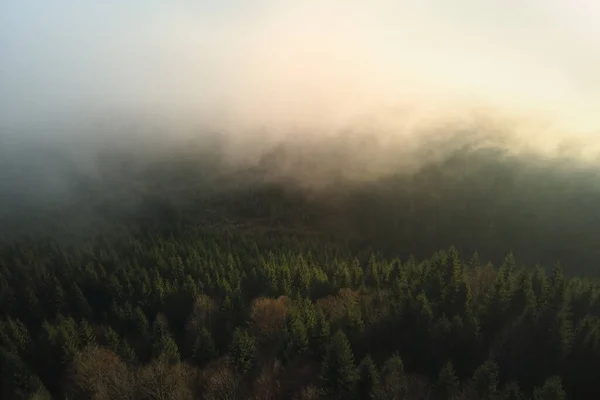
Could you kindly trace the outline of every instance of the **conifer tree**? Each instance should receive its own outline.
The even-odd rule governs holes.
[[[448,362],[442,369],[439,374],[436,385],[436,390],[438,394],[440,399],[451,399],[458,395],[460,388],[460,384],[459,380],[456,375],[452,362]]]
[[[406,395],[407,385],[407,380],[404,368],[404,364],[401,358],[398,354],[395,354],[386,360],[381,369],[381,385],[379,395],[379,399],[391,399],[402,398]]]
[[[472,380],[473,387],[477,395],[482,399],[489,399],[496,395],[498,383],[498,366],[494,361],[488,360],[478,367],[474,372]]]
[[[233,335],[229,350],[230,361],[232,365],[239,373],[244,374],[251,372],[254,368],[256,363],[256,352],[257,348],[256,341],[248,332],[247,330],[236,328]]]
[[[322,368],[321,377],[330,397],[340,399],[348,399],[353,397],[353,394],[358,377],[354,363],[354,358],[350,344],[346,336],[342,331],[339,331],[332,336],[322,363]]]
[[[180,355],[178,347],[170,333],[166,319],[163,315],[158,315],[154,323],[152,335],[152,354],[154,358],[161,358],[174,365],[180,361]]]
[[[80,340],[82,347],[88,346],[96,343],[96,337],[92,328],[86,320],[82,320],[79,324],[79,334]]]
[[[358,367],[358,374],[357,391],[359,399],[374,399],[379,388],[380,382],[379,373],[376,366],[371,357],[367,355],[363,358]]]
[[[543,386],[534,390],[534,400],[565,400],[567,397],[562,385],[561,379],[557,375],[549,378],[544,382]]]
[[[196,338],[193,345],[192,352],[192,358],[195,364],[201,367],[203,366],[211,360],[216,357],[217,353],[215,345],[212,336],[206,327],[201,329]]]

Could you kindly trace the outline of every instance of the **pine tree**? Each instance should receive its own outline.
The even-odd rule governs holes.
[[[10,318],[5,322],[0,322],[0,346],[2,346],[6,349],[14,353],[22,356],[24,354],[30,352],[31,339],[27,328],[21,321]]]
[[[141,337],[147,336],[149,332],[149,325],[148,320],[144,312],[140,307],[136,307],[133,311],[132,318],[133,325],[135,329],[135,333]]]
[[[201,367],[203,366],[211,360],[216,357],[217,353],[215,345],[212,336],[206,327],[201,329],[196,338],[193,345],[192,352],[192,358],[195,364]]]
[[[374,399],[376,393],[379,389],[380,381],[379,374],[376,366],[371,357],[367,355],[363,358],[358,367],[358,374],[357,391],[359,399]]]
[[[60,357],[64,365],[68,365],[81,347],[78,327],[72,317],[63,317],[59,316],[55,330],[55,343],[58,345],[60,353]]]
[[[83,347],[97,343],[96,342],[96,338],[93,330],[89,323],[86,320],[82,320],[79,324],[79,335],[81,343]]]
[[[65,311],[67,304],[67,298],[60,282],[56,277],[53,277],[53,281],[49,290],[51,297],[50,308],[52,313],[56,315],[63,313]]]
[[[350,345],[346,336],[342,331],[338,331],[332,338],[326,352],[322,365],[322,372],[321,376],[328,393],[332,398],[341,399],[347,399],[352,398],[356,382],[358,378],[354,362],[354,357]]]
[[[154,358],[160,358],[164,359],[171,364],[177,364],[180,360],[180,354],[177,346],[169,331],[165,316],[158,315],[153,326],[152,341],[152,354]]]
[[[37,376],[35,376],[27,366],[16,354],[10,353],[0,347],[0,398],[5,399],[25,400],[33,398],[35,396],[40,399],[50,400],[50,396],[43,384]]]
[[[483,399],[487,399],[493,397],[497,392],[499,370],[498,372],[498,366],[495,362],[488,360],[476,369],[473,375],[472,381],[473,387],[478,396]]]
[[[127,338],[121,338],[116,331],[115,332],[110,326],[105,333],[105,339],[108,348],[118,355],[123,362],[129,363],[133,363],[136,359],[136,355],[134,351],[130,346],[126,339]]]
[[[290,309],[286,317],[286,331],[287,343],[285,351],[287,359],[290,359],[297,355],[305,353],[308,349],[309,341],[307,328],[298,309]]]
[[[71,289],[70,298],[71,309],[74,314],[77,318],[86,319],[90,319],[92,316],[92,309],[83,293],[78,285],[74,283]]]
[[[468,266],[469,270],[473,271],[478,268],[479,268],[480,264],[480,259],[479,254],[476,250],[471,257],[469,261]]]
[[[136,353],[125,338],[123,338],[120,343],[119,349],[118,350],[118,354],[121,360],[126,363],[131,364],[132,364],[136,363],[137,359]]]
[[[300,259],[300,261],[294,272],[294,277],[293,284],[294,288],[301,298],[309,295],[309,292],[311,280],[311,272],[308,265],[304,260]]]
[[[374,254],[371,254],[368,263],[367,275],[366,282],[369,286],[375,286],[378,290],[381,285],[381,279],[379,271],[379,266]]]
[[[245,329],[236,328],[233,335],[229,350],[230,361],[232,365],[239,373],[244,374],[251,372],[254,369],[256,361],[256,352],[257,348],[256,341]]]
[[[328,345],[330,341],[331,333],[330,325],[324,313],[321,309],[318,309],[316,313],[316,323],[311,336],[312,350],[314,355],[320,360],[324,357]]]
[[[554,376],[547,379],[542,387],[534,389],[534,400],[565,400],[567,397],[566,392],[564,391],[560,377]]]
[[[407,379],[405,374],[403,361],[398,354],[394,354],[385,362],[381,370],[381,386],[379,396],[380,399],[401,399],[406,395],[407,383]]]
[[[536,308],[536,300],[533,285],[532,276],[529,271],[524,270],[518,274],[516,290],[511,300],[511,311],[510,313],[513,318],[518,316],[523,313],[526,308]]]
[[[504,388],[500,397],[503,400],[527,400],[528,398],[521,390],[518,384],[515,381],[507,383]]]
[[[438,379],[436,385],[436,390],[440,397],[444,399],[451,399],[455,397],[459,393],[460,389],[460,384],[459,380],[456,375],[452,362],[448,362],[442,369],[438,375]]]

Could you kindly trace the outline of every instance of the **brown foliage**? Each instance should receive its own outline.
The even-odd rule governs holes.
[[[191,381],[191,372],[182,364],[171,365],[164,361],[159,359],[154,361],[148,365],[141,368],[138,372],[136,378],[136,399],[145,400],[189,400],[193,399],[193,394],[190,387]]]
[[[241,377],[228,367],[226,360],[222,359],[206,367],[202,372],[200,378],[200,390],[203,394],[202,398],[208,400],[234,400],[247,398],[244,393],[243,383]]]
[[[270,343],[279,339],[284,330],[289,300],[284,295],[276,299],[263,297],[255,299],[253,303],[250,318],[250,330],[260,343]]]
[[[150,400],[191,400],[193,397],[190,386],[192,372],[183,364],[170,365],[160,360],[156,360],[136,371],[131,371],[124,365],[116,354],[105,348],[94,346],[89,346],[80,353],[76,355],[69,370],[67,386],[69,398],[78,399],[103,400],[121,399]]]
[[[346,288],[342,288],[335,296],[328,296],[325,298],[321,299],[316,302],[316,307],[322,309],[329,320],[334,323],[345,317],[349,308],[356,306],[361,292]]]
[[[68,388],[69,398],[80,399],[106,400],[119,399],[133,399],[133,381],[132,376],[126,367],[115,353],[107,349],[95,346],[87,346],[83,351],[76,355],[68,372],[67,384]]]
[[[493,284],[496,276],[496,272],[491,264],[488,264],[484,267],[478,267],[471,271],[469,275],[472,300],[475,304],[482,304],[486,296]]]

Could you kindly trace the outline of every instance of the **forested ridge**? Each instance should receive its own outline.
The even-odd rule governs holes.
[[[198,0],[146,1],[0,0],[0,400],[600,400],[600,0],[457,0]]]
[[[72,203],[57,212],[42,232],[13,234],[14,221],[5,218],[0,249],[0,370],[2,399],[284,399],[338,398],[343,399],[591,399],[600,397],[600,284],[597,280],[596,186],[594,169],[569,170],[562,166],[530,163],[487,153],[459,153],[408,176],[397,175],[373,181],[341,183],[317,190],[278,180],[259,180],[260,166],[241,175],[212,175],[223,168],[195,159],[155,165],[142,170],[118,164],[105,181],[80,185]]]

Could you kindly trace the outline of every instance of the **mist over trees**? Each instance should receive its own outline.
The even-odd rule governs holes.
[[[295,0],[227,1],[52,1],[0,0],[0,400],[231,400],[420,399],[555,400],[600,398],[600,153],[599,6],[594,1],[489,1],[299,1]]]
[[[306,141],[282,141],[264,149],[257,148],[251,158],[242,160],[233,149],[230,137],[215,134],[166,146],[157,146],[141,139],[119,147],[78,144],[63,148],[58,144],[49,148],[25,146],[3,151],[1,175],[3,187],[0,236],[8,239],[51,232],[55,240],[63,236],[89,236],[99,231],[130,224],[200,224],[253,231],[278,230],[299,234],[331,237],[359,248],[368,248],[389,255],[426,257],[437,249],[455,245],[462,255],[478,252],[487,259],[500,263],[506,251],[511,250],[525,263],[551,265],[557,262],[568,264],[568,272],[596,275],[600,238],[596,228],[599,222],[600,176],[595,163],[585,163],[576,156],[544,156],[538,153],[517,152],[495,145],[480,145],[476,137],[464,136],[460,141],[451,136],[444,141],[424,145],[409,153],[396,146],[388,149],[361,144],[371,139],[367,136]]]
[[[0,255],[0,369],[2,398],[177,399],[205,398],[304,399],[329,398],[540,399],[587,398],[600,394],[594,371],[599,358],[599,285],[596,279],[600,189],[597,168],[572,159],[511,152],[498,147],[465,144],[423,159],[418,168],[374,170],[364,161],[371,150],[334,140],[320,149],[292,142],[275,145],[250,163],[234,162],[224,136],[214,136],[210,141],[191,142],[169,148],[146,146],[87,150],[83,165],[62,149],[36,149],[2,158],[3,196]],[[335,159],[322,159],[330,150]]]

